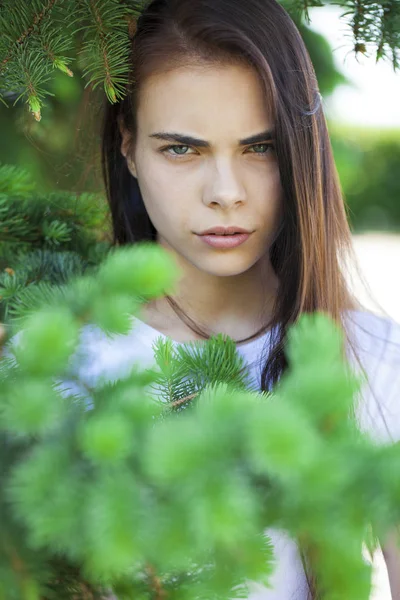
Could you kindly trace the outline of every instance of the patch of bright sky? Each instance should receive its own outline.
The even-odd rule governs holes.
[[[376,127],[400,127],[400,69],[395,72],[389,58],[381,59],[376,63],[374,47],[368,48],[368,57],[360,54],[356,58],[352,48],[353,41],[351,28],[348,24],[348,16],[341,18],[344,9],[332,6],[310,9],[309,13],[311,21],[310,27],[325,36],[331,45],[336,66],[350,81],[351,85],[339,85],[330,97],[324,98],[324,107],[328,118],[337,121],[357,125]]]

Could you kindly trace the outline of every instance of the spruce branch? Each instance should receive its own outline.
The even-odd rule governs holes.
[[[388,48],[391,50],[391,57],[395,70],[400,67],[398,55],[396,51],[396,44],[400,37],[400,11],[399,2],[396,0],[386,0],[381,14],[379,19],[378,36],[378,44],[376,56],[376,62],[383,57],[387,56]]]
[[[42,34],[40,38],[40,43],[43,49],[43,52],[48,61],[56,68],[65,73],[72,78],[74,73],[66,66],[73,60],[69,57],[65,54],[72,49],[73,45],[72,38],[67,37],[62,33],[61,23],[59,27],[54,27],[54,23],[46,22],[42,28]]]
[[[179,411],[189,406],[195,398],[197,398],[207,385],[212,386],[226,382],[238,389],[245,389],[249,384],[249,375],[248,368],[243,358],[237,353],[235,344],[227,337],[220,334],[211,338],[215,343],[209,344],[205,342],[187,343],[175,346],[170,339],[157,338],[153,345],[153,349],[159,373],[153,386],[157,393],[169,407],[171,411]]]
[[[90,380],[85,371],[97,359],[98,329],[118,316],[120,296],[158,297],[173,285],[172,274],[177,277],[176,266],[162,248],[147,244],[111,253],[94,276],[84,276],[79,305],[73,303],[77,282],[57,305],[30,315],[12,347],[13,364],[3,357],[0,366],[0,440],[7,467],[0,489],[0,500],[6,500],[6,515],[14,518],[26,535],[12,537],[19,556],[33,549],[43,552],[45,566],[51,566],[54,555],[81,568],[75,579],[48,597],[49,579],[29,566],[42,595],[30,595],[37,600],[73,597],[83,600],[88,591],[79,579],[89,581],[95,590],[106,585],[119,598],[169,597],[173,600],[221,600],[238,593],[247,598],[249,579],[268,586],[273,570],[273,549],[264,528],[278,526],[306,546],[325,596],[362,600],[369,598],[371,569],[363,560],[361,546],[370,522],[380,535],[398,521],[400,454],[396,444],[379,447],[358,430],[353,419],[346,418],[362,380],[349,370],[342,353],[343,337],[337,326],[324,314],[303,315],[288,333],[289,368],[269,398],[229,381],[216,381],[218,365],[221,376],[238,372],[239,363],[224,340],[215,338],[202,345],[194,356],[187,347],[176,353],[178,364],[174,367],[173,345],[159,346],[159,365],[168,378],[179,372],[184,379],[192,372],[197,382],[207,382],[190,408],[177,415],[149,388],[159,375],[155,370],[134,369],[111,382],[101,375],[90,382],[91,407],[86,407],[84,394],[61,394],[51,385],[54,379],[64,381],[78,366],[79,379]],[[10,574],[10,557],[0,553],[0,568]],[[94,310],[93,288],[103,305],[103,310]],[[90,324],[91,337],[80,330],[81,319]],[[112,339],[123,333],[117,318]],[[231,370],[224,362],[234,361]]]
[[[34,6],[38,7],[31,17],[26,9],[28,5],[14,6],[14,11],[11,4],[7,5],[5,4],[4,8],[8,8],[10,12],[7,18],[9,18],[11,23],[17,22],[21,16],[25,18],[25,22],[31,21],[31,23],[20,35],[10,48],[7,56],[0,62],[0,74],[12,57],[16,47],[22,46],[33,32],[38,29],[45,16],[49,13],[57,0],[47,0],[47,4],[42,5],[35,0],[31,3],[31,10]],[[2,25],[6,24],[5,17],[2,17]],[[19,11],[22,7],[22,12]]]
[[[15,100],[14,106],[22,96],[27,96],[27,102],[33,115],[37,121],[41,121],[41,108],[43,104],[43,100],[46,95],[54,96],[54,94],[41,86],[50,80],[50,70],[48,64],[43,61],[42,53],[36,50],[35,54],[25,47],[21,47],[15,54],[15,61],[19,68],[15,73],[14,84],[14,90],[22,90]]]
[[[27,103],[36,120],[41,120],[41,108],[44,96],[53,94],[41,86],[50,80],[49,67],[56,60],[57,44],[54,37],[54,32],[59,26],[56,20],[51,20],[51,14],[57,0],[48,0],[44,4],[38,0],[34,0],[20,9],[8,3],[1,9],[4,14],[0,15],[0,28],[5,25],[6,34],[11,43],[4,58],[0,61],[0,77],[5,76],[9,90],[23,90],[16,98],[15,103],[23,96],[27,96]],[[58,44],[63,48],[67,47],[71,42],[67,39],[58,38]],[[56,64],[65,67],[63,60],[59,57]],[[9,68],[6,67],[11,60],[15,65],[10,64]],[[49,60],[53,56],[53,61]]]
[[[137,15],[134,10],[116,0],[83,0],[78,6],[77,14],[71,25],[78,23],[85,23],[74,32],[83,31],[83,43],[81,57],[85,66],[83,74],[88,80],[86,87],[91,84],[94,90],[101,82],[110,102],[115,103],[125,95],[125,88],[128,81],[129,66],[128,61],[130,40],[127,19]]]
[[[400,3],[396,0],[280,0],[282,4],[298,23],[304,18],[309,26],[311,21],[308,9],[331,5],[337,6],[344,10],[340,18],[345,20],[348,27],[347,37],[352,40],[352,51],[356,57],[360,54],[366,54],[369,47],[375,50],[377,63],[382,58],[390,57],[394,70],[398,70],[399,64],[400,42],[400,29],[399,25],[400,13]]]
[[[6,207],[6,199],[5,194],[12,195],[17,195],[23,197],[29,197],[34,190],[36,186],[35,182],[27,170],[19,166],[0,164],[0,201],[2,205],[0,203],[0,211],[3,210],[3,215],[0,213],[0,222],[1,221],[7,208]]]
[[[0,164],[0,321],[19,320],[26,316],[30,309],[38,306],[41,297],[44,303],[49,300],[50,286],[61,286],[74,276],[96,268],[110,248],[106,235],[108,219],[105,201],[100,195],[87,193],[77,195],[61,191],[44,194],[38,193],[30,176],[22,169]]]

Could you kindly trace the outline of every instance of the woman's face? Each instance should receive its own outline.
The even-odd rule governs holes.
[[[187,262],[204,272],[217,276],[231,276],[243,273],[255,265],[263,256],[267,256],[282,215],[282,195],[278,165],[273,146],[266,132],[272,132],[273,126],[266,109],[263,92],[255,71],[242,65],[216,66],[211,65],[178,68],[150,77],[141,88],[137,117],[138,131],[134,146],[130,148],[128,135],[124,133],[121,151],[126,156],[130,171],[137,178],[147,212],[158,234],[158,243],[177,255],[180,264]],[[198,233],[215,226],[238,226],[252,232],[246,242],[231,249],[210,247]],[[183,136],[197,138],[197,142],[184,140]],[[256,142],[248,139],[258,135]]]

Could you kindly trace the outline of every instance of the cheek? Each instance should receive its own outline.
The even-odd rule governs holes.
[[[144,203],[150,218],[157,230],[161,232],[176,227],[177,231],[189,220],[190,208],[190,198],[193,193],[187,181],[185,182],[172,168],[167,169],[160,165],[160,159],[144,161],[138,165],[138,180]]]
[[[268,173],[258,179],[256,188],[253,188],[251,194],[252,198],[256,199],[255,202],[260,219],[268,226],[272,227],[281,220],[283,213],[283,190],[281,184],[280,175],[278,167],[274,166]]]

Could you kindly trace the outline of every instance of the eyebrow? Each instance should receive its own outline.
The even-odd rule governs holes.
[[[193,145],[205,148],[210,148],[211,144],[207,141],[197,138],[179,133],[161,132],[157,132],[150,135],[149,137],[167,141],[177,142],[186,145]],[[274,136],[274,131],[268,130],[238,141],[240,146],[249,145],[272,140]]]

